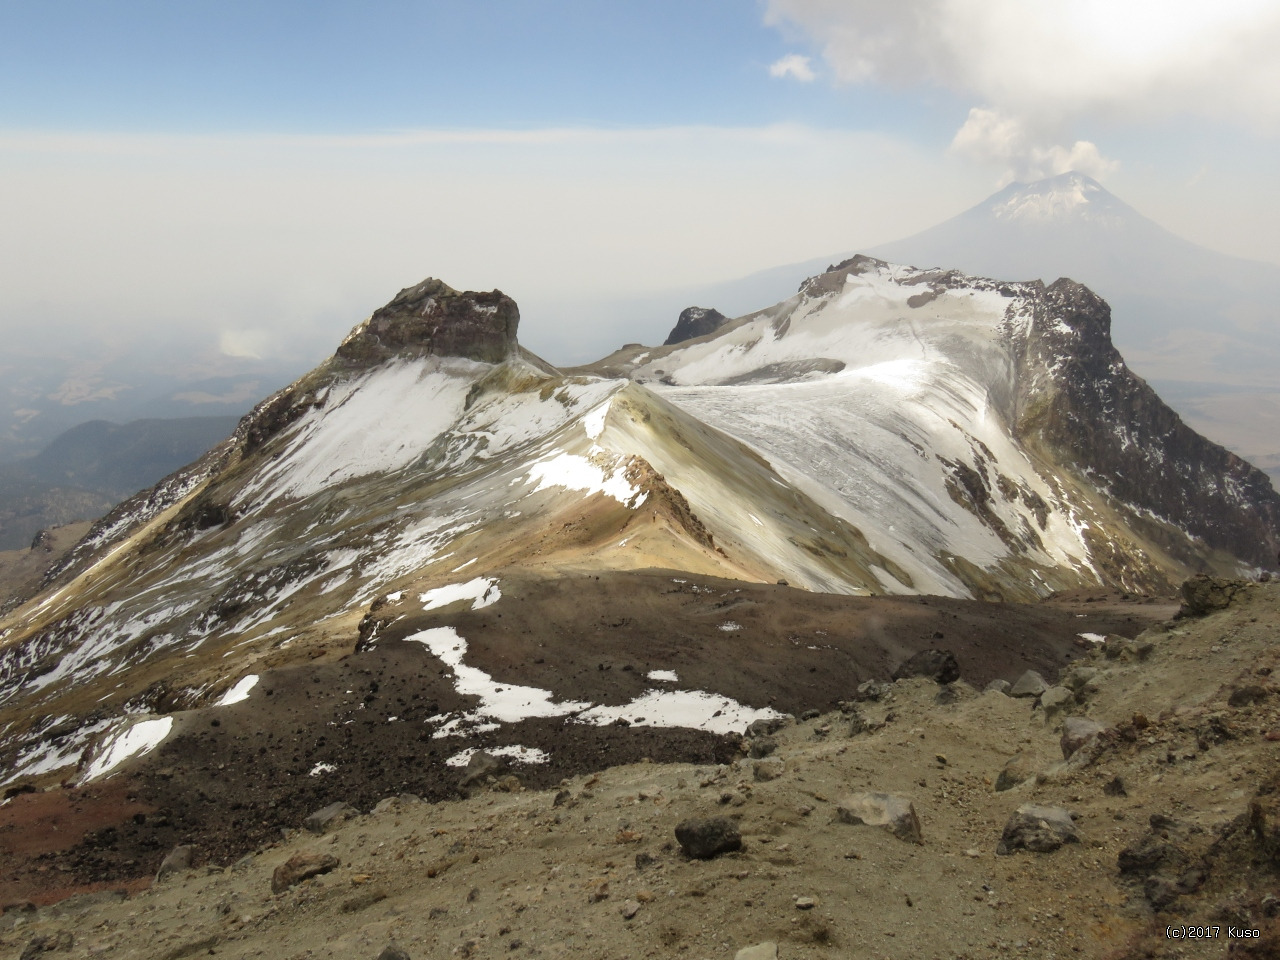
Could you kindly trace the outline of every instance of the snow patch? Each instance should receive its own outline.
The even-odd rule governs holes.
[[[421,594],[419,598],[424,605],[423,609],[428,611],[446,606],[464,600],[472,600],[471,610],[478,610],[497,602],[502,596],[496,579],[481,577],[463,583],[442,586]]]
[[[228,690],[223,695],[214,705],[219,706],[228,706],[247,700],[250,693],[259,681],[258,675],[251,674],[244,677]]]
[[[307,774],[311,777],[319,777],[326,774],[337,771],[337,767],[333,764],[325,762],[317,762]]]
[[[647,679],[655,681],[672,682],[678,682],[678,676],[676,672],[668,670],[651,670],[646,675]]]
[[[487,748],[483,751],[493,756],[508,758],[518,763],[531,764],[542,764],[549,761],[550,755],[541,749],[526,747],[522,745],[511,745],[492,748]],[[456,767],[465,767],[475,753],[479,752],[479,748],[468,748],[448,758],[445,762],[447,766]]]
[[[562,452],[533,465],[527,476],[527,482],[538,481],[533,493],[554,487],[583,491],[588,494],[600,492],[635,510],[644,503],[647,496],[627,481],[619,467],[608,473],[586,457]]]
[[[104,776],[126,761],[147,754],[162,742],[170,733],[173,723],[172,716],[139,721],[112,735],[103,742],[81,780],[86,783]]]

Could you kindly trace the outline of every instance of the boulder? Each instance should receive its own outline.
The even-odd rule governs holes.
[[[721,816],[702,819],[688,819],[678,824],[675,830],[676,837],[681,847],[688,856],[695,859],[709,859],[721,854],[739,850],[742,845],[741,836],[737,823],[729,817]]]
[[[1035,777],[1036,771],[1029,758],[1020,753],[1011,758],[1002,769],[995,782],[995,791],[1002,792],[1009,790]]]
[[[1075,705],[1075,694],[1065,686],[1053,686],[1044,691],[1040,697],[1039,704],[1045,720],[1049,721],[1065,711]]]
[[[777,740],[770,736],[765,735],[753,738],[749,741],[748,753],[750,757],[754,759],[762,759],[769,756],[775,752],[778,746]]]
[[[1006,680],[998,678],[989,682],[984,688],[983,693],[996,692],[1004,695],[1008,695],[1012,685]]]
[[[1102,725],[1091,719],[1084,717],[1074,716],[1067,718],[1064,722],[1060,745],[1064,760],[1069,759],[1081,749],[1098,737],[1105,729]]]
[[[1015,681],[1008,692],[1009,696],[1016,698],[1032,698],[1039,697],[1048,688],[1048,684],[1038,672],[1033,670],[1027,670]]]
[[[459,788],[464,794],[468,794],[481,786],[491,777],[495,780],[507,770],[506,764],[499,758],[482,750],[477,750],[471,757],[468,762],[463,775],[459,782]]]
[[[746,737],[759,737],[770,736],[783,728],[789,722],[786,716],[760,718],[752,722],[746,729]]]
[[[158,870],[155,878],[158,883],[173,875],[190,869],[195,848],[190,845],[178,845],[163,860]]]
[[[1201,574],[1184,581],[1181,587],[1182,604],[1180,612],[1182,616],[1203,616],[1229,606],[1233,599],[1246,588],[1246,581],[1215,578]]]
[[[1069,689],[1078,696],[1084,694],[1096,692],[1096,685],[1094,681],[1098,674],[1097,668],[1085,666],[1078,666],[1071,669],[1061,681],[1062,685]]]
[[[892,675],[895,680],[917,677],[927,677],[940,684],[950,684],[960,678],[960,668],[952,651],[935,648],[931,648],[918,652],[899,665]]]
[[[347,803],[339,801],[330,804],[311,814],[304,821],[304,827],[312,833],[323,834],[348,819],[359,816],[359,810]]]
[[[1070,842],[1079,842],[1078,832],[1070,812],[1060,807],[1050,807],[1027,804],[1018,808],[1006,824],[996,850],[997,855],[1008,855],[1020,849],[1041,853],[1051,852]]]
[[[875,826],[884,829],[900,840],[917,843],[922,843],[920,822],[910,800],[896,795],[876,792],[864,792],[846,797],[837,804],[837,817],[842,822],[857,825]]]
[[[295,855],[275,869],[272,879],[272,892],[277,894],[309,878],[329,872],[341,864],[338,858],[328,854],[308,853],[304,852]]]

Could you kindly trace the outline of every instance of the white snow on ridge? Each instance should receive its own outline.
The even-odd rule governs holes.
[[[96,755],[85,772],[81,782],[86,783],[104,776],[126,761],[149,753],[165,739],[172,729],[173,717],[165,717],[139,721],[108,737],[99,747]]]
[[[414,461],[462,415],[467,394],[477,374],[488,367],[471,360],[432,358],[392,361],[330,387],[322,406],[308,411],[289,431],[289,442],[279,459],[261,471],[241,497],[249,502],[261,496],[268,500],[284,495],[303,498],[356,477],[402,470]]]
[[[651,670],[646,674],[646,678],[654,681],[669,682],[678,682],[678,676],[675,671],[665,670]]]
[[[584,456],[560,452],[533,464],[527,476],[528,482],[538,481],[533,493],[554,487],[583,491],[588,494],[600,492],[626,506],[636,510],[648,496],[627,481],[620,466],[606,475],[605,470]]]
[[[248,699],[250,692],[257,684],[259,680],[258,675],[250,674],[244,677],[224,693],[222,697],[213,705],[218,706],[229,706]]]
[[[551,756],[541,749],[526,747],[522,745],[511,745],[491,748],[484,748],[484,752],[493,756],[506,757],[518,763],[531,764],[542,764],[548,762]],[[481,748],[468,748],[448,758],[445,762],[447,766],[456,767],[465,767],[473,756]]]
[[[464,583],[446,585],[430,590],[420,595],[419,599],[424,605],[423,609],[427,611],[440,608],[459,601],[472,600],[471,610],[478,610],[497,602],[502,595],[495,578],[478,577]]]

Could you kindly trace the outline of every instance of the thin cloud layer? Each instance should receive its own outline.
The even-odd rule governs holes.
[[[791,77],[802,82],[811,82],[817,77],[811,66],[811,61],[809,57],[797,54],[791,54],[783,57],[771,64],[769,69],[770,75],[776,78]]]
[[[890,5],[875,0],[767,0],[766,22],[799,27],[818,45],[834,76],[841,82],[940,87],[979,101],[953,146],[956,151],[1005,163],[1012,152],[1023,172],[1052,168],[1072,155],[1104,172],[1107,165],[1091,143],[1057,144],[1062,132],[1084,120],[1143,121],[1188,115],[1230,121],[1257,132],[1274,133],[1280,126],[1280,7],[1271,0],[1220,0],[1214,3],[1161,0],[905,0]]]

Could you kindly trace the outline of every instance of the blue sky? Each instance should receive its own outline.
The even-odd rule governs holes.
[[[1213,6],[1154,0],[691,0],[636,3],[535,0],[364,2],[52,0],[0,5],[0,329],[30,337],[42,329],[80,331],[86,314],[95,318],[91,339],[187,334],[215,352],[271,356],[305,341],[316,352],[398,288],[434,274],[457,286],[502,287],[522,302],[525,339],[557,360],[582,359],[627,334],[634,317],[600,320],[617,303],[889,241],[932,225],[978,202],[1005,182],[1081,166],[1139,209],[1190,239],[1232,253],[1280,262],[1280,178],[1275,177],[1280,106],[1280,11],[1271,0],[1219,0]]]

